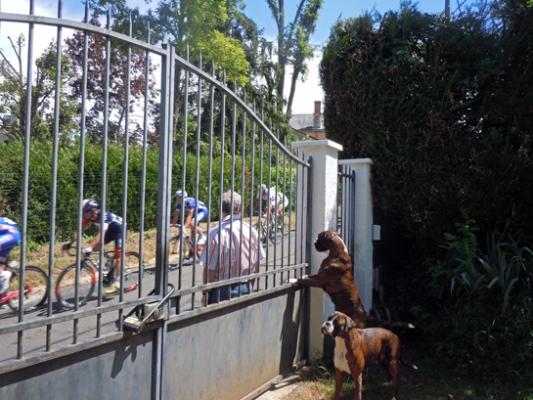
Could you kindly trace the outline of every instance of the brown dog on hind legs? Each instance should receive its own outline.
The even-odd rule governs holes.
[[[346,246],[341,237],[334,231],[325,231],[320,233],[314,245],[317,251],[322,252],[329,251],[328,255],[322,262],[317,273],[300,279],[291,279],[291,283],[297,283],[309,287],[318,287],[323,289],[330,297],[335,306],[335,310],[343,313],[349,316],[355,323],[358,328],[374,327],[393,328],[415,328],[412,324],[406,322],[396,321],[386,321],[375,318],[368,315],[361,301],[358,289],[356,287],[352,269],[352,262]]]
[[[336,373],[335,393],[334,400],[339,400],[343,381],[344,373],[351,374],[355,384],[355,400],[362,400],[362,373],[367,363],[378,362],[385,368],[394,387],[394,399],[398,398],[399,379],[398,362],[413,369],[419,369],[414,365],[405,364],[400,357],[400,341],[397,335],[387,329],[377,328],[358,329],[354,321],[346,315],[337,311],[323,323],[321,330],[324,335],[332,336],[335,340],[335,346],[334,361]]]

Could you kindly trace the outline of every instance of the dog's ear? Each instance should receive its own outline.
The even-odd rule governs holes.
[[[346,331],[350,331],[348,330],[356,328],[356,324],[355,323],[349,316],[345,315],[346,325]]]

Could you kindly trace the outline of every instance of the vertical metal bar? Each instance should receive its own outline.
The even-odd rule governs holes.
[[[297,264],[297,257],[298,249],[296,245],[298,243],[302,243],[298,241],[299,227],[298,215],[299,210],[298,203],[298,192],[300,181],[298,177],[299,175],[299,171],[300,165],[299,163],[295,163],[295,174],[296,172],[295,181],[295,230],[294,235],[295,239],[294,260],[294,264]],[[296,277],[297,272],[295,269],[295,276],[293,277]]]
[[[245,210],[245,167],[246,133],[246,126],[247,114],[243,109],[242,114],[243,119],[242,124],[241,163],[241,202],[240,225],[240,231],[239,254],[239,261],[238,276],[242,276],[242,258],[243,236],[243,221]],[[243,87],[243,100],[246,104],[246,91]],[[241,293],[241,287],[239,284],[239,296]]]
[[[300,236],[300,241],[301,245],[300,248],[300,252],[299,263],[304,263],[303,253],[305,245],[304,236],[304,227],[306,231],[308,227],[304,226],[304,211],[307,209],[304,206],[305,202],[305,198],[307,185],[306,175],[308,167],[301,166],[302,174],[301,172],[302,180],[302,184],[301,201],[302,209],[300,213],[300,231],[301,229]],[[303,159],[305,156],[303,153],[302,155]]]
[[[290,265],[291,253],[292,249],[291,244],[292,221],[293,199],[293,163],[292,159],[289,159],[289,195],[288,199],[289,199],[288,211],[289,215],[288,222],[288,242],[287,261],[287,265]],[[290,271],[288,274],[288,278],[290,278]]]
[[[273,214],[274,216],[274,244],[273,259],[274,263],[273,268],[275,271],[277,260],[277,250],[278,246],[277,241],[279,221],[278,218],[279,197],[280,192],[279,187],[279,147],[280,146],[276,145],[276,168],[275,185],[275,189],[274,210]],[[276,287],[276,282],[277,274],[273,274],[273,287]],[[279,124],[276,135],[279,141]]]
[[[260,185],[259,190],[259,202],[258,217],[259,237],[261,238],[263,232],[262,223],[262,217],[263,209],[262,211],[263,199],[263,192],[262,188],[263,182],[263,172],[264,150],[264,131],[260,128],[260,168],[259,179]],[[261,103],[261,120],[264,120],[264,107]],[[268,238],[264,237],[264,241],[268,247]],[[260,258],[260,248],[258,245],[258,261]],[[258,282],[257,290],[259,290],[260,282],[258,278],[257,284]],[[268,266],[265,260],[265,268],[267,272]],[[265,276],[265,281],[267,279]]]
[[[62,27],[58,25],[56,40],[56,75],[55,86],[54,109],[53,145],[52,152],[52,171],[51,200],[49,256],[48,265],[47,312],[49,318],[53,312],[53,299],[52,299],[54,280],[53,281],[54,273],[55,254],[56,226],[57,188],[58,160],[59,134],[60,103],[61,95],[61,75],[62,71],[61,64],[62,48],[61,50],[62,38]],[[46,328],[46,351],[51,351],[51,338],[52,324],[48,324]],[[58,19],[62,19],[62,0],[58,0]]]
[[[139,247],[139,276],[138,297],[142,297],[143,289],[144,265],[144,240],[145,218],[146,186],[147,164],[148,130],[149,86],[150,55],[149,51],[146,51],[145,58],[144,93],[144,104],[143,127],[143,147],[141,181],[140,218]],[[150,24],[148,21],[147,28],[147,43],[150,44],[151,40],[151,31]]]
[[[183,122],[183,142],[181,187],[182,192],[186,191],[187,150],[188,142],[188,97],[190,73],[188,69],[185,69],[184,98],[184,108],[183,113],[184,117]],[[179,256],[178,283],[178,291],[182,286],[182,273],[184,253],[184,237],[185,233],[184,229],[185,205],[185,196],[182,196],[181,200],[180,219],[180,237]],[[189,47],[187,44],[186,49],[186,61],[189,62]],[[176,312],[180,312],[180,299],[179,297]]]
[[[230,199],[231,204],[230,221],[230,230],[229,253],[229,274],[228,278],[232,278],[232,262],[235,260],[232,260],[233,236],[234,209],[234,205],[235,173],[235,164],[236,142],[237,118],[237,104],[234,100],[233,104],[232,121],[232,133],[231,156],[231,179],[230,183],[231,187],[230,191],[231,191]],[[231,290],[232,289],[228,288],[228,298],[231,299]],[[234,92],[237,93],[237,87],[234,82]]]
[[[25,124],[23,171],[23,195],[21,251],[20,258],[20,271],[19,292],[18,297],[19,301],[18,322],[22,322],[24,318],[24,298],[25,276],[27,241],[28,209],[29,185],[30,147],[31,128],[32,118],[32,91],[33,69],[33,45],[34,25],[29,23],[28,42],[27,77],[26,86]],[[23,331],[18,331],[17,336],[17,358],[21,358],[23,351]],[[34,15],[34,1],[30,0],[30,15]]]
[[[343,171],[344,175],[344,179],[343,177],[344,182],[345,200],[345,228],[344,233],[346,237],[345,240],[350,240],[350,223],[349,223],[351,211],[351,202],[350,200],[351,194],[349,189],[350,181],[348,178],[347,171],[347,167],[345,167]]]
[[[285,199],[287,195],[286,188],[286,176],[287,160],[286,155],[283,151],[283,190],[282,192],[284,197],[282,198],[283,204],[282,216],[281,229],[281,239],[282,237],[281,245],[281,249],[280,268],[283,269],[284,265],[284,258],[285,226]],[[283,284],[283,272],[280,275],[280,284]],[[283,142],[286,148],[286,141],[285,136]]]
[[[104,227],[105,214],[107,207],[107,173],[108,151],[109,107],[110,68],[111,62],[111,42],[108,36],[106,39],[105,50],[106,57],[105,62],[104,91],[104,107],[103,114],[104,118],[103,127],[102,150],[102,169],[101,192],[101,204],[100,227]],[[98,294],[97,305],[101,306],[102,302],[103,288],[103,275],[101,272],[98,276]],[[100,235],[100,241],[99,260],[101,269],[105,263],[104,250],[104,235]],[[101,332],[101,320],[102,314],[97,314],[97,332],[96,336],[100,338]],[[110,11],[107,12],[106,29],[110,29],[110,22],[111,18]],[[109,267],[115,268],[114,264]]]
[[[266,241],[267,245],[266,249],[266,271],[269,272],[269,240],[271,233],[270,231],[272,218],[271,201],[272,188],[271,185],[271,177],[272,155],[272,138],[269,137],[268,161],[267,170],[268,193],[267,206],[267,210],[266,233],[267,239]],[[268,281],[269,277],[268,274],[265,278],[265,289],[268,289]],[[272,132],[272,128],[273,130],[272,121],[272,117],[270,117],[270,125],[269,127]],[[274,275],[271,277],[274,279]]]
[[[345,193],[344,192],[344,182],[343,173],[344,167],[341,166],[340,169],[341,176],[340,179],[340,188],[341,194],[340,192],[341,200],[341,206],[340,210],[341,218],[341,236],[344,240],[344,228],[345,218],[344,213],[345,209],[344,202],[344,197]]]
[[[122,223],[123,221],[122,235],[123,251],[121,251],[120,264],[120,279],[119,300],[121,303],[124,299],[124,282],[125,252],[127,229],[127,214],[128,192],[129,162],[129,130],[130,110],[131,78],[130,74],[131,64],[131,47],[128,43],[127,50],[127,59],[126,84],[125,114],[124,137],[124,152],[123,175],[123,183],[122,212]],[[118,328],[122,331],[122,319],[123,309],[119,309],[119,324]],[[128,33],[130,38],[132,35],[132,18],[130,12],[129,17],[129,29]]]
[[[200,172],[200,156],[201,118],[202,96],[202,82],[200,77],[198,75],[197,111],[197,121],[196,144],[196,169],[195,192],[196,203],[195,208],[195,222],[199,227],[198,214],[199,188]],[[194,249],[193,254],[192,277],[192,287],[194,287],[196,280],[196,253],[198,245],[197,240],[197,233],[196,231],[193,240]],[[191,310],[194,310],[195,296],[194,291],[191,295]],[[199,68],[202,69],[202,56],[200,53],[199,62]]]
[[[168,51],[162,56],[161,79],[161,103],[160,124],[158,190],[157,208],[158,212],[157,219],[157,235],[156,272],[155,289],[161,296],[165,293],[167,285],[168,233],[169,211],[169,179],[171,162],[169,148],[172,137],[172,89],[174,65],[174,52],[171,46],[164,43],[163,47]],[[163,326],[156,330],[152,374],[152,399],[162,399],[163,357],[165,333],[166,326]]]
[[[224,179],[224,163],[225,141],[225,123],[226,101],[226,95],[224,91],[222,91],[221,118],[221,149],[220,162],[219,203],[219,238],[222,232],[222,222],[223,216],[222,207]],[[215,279],[219,280],[225,278],[220,276],[220,272],[222,261],[221,240],[218,241],[217,265],[215,273]],[[226,85],[226,78],[225,71],[223,71],[223,84]],[[217,289],[217,301],[220,301],[220,290]]]
[[[347,222],[347,236],[349,241],[351,241],[353,232],[352,231],[352,225],[351,221],[353,216],[352,202],[353,198],[352,199],[351,184],[352,184],[349,172],[349,168],[347,166],[346,169],[346,185],[347,197],[348,201],[347,206],[348,215]]]
[[[307,197],[306,202],[307,200],[306,231],[306,251],[305,262],[310,266],[311,256],[311,248],[310,244],[312,241],[312,231],[310,228],[312,225],[312,212],[313,188],[312,184],[313,166],[313,158],[309,156],[308,162],[309,166],[307,169],[307,186],[306,191]]]
[[[215,86],[211,84],[210,93],[210,103],[209,126],[209,146],[208,169],[208,212],[207,228],[206,231],[207,238],[205,251],[207,256],[206,258],[209,263],[210,247],[210,231],[212,203],[212,189],[211,191],[212,183],[213,146],[214,134],[214,120],[215,98]],[[214,78],[215,74],[215,70],[214,63],[212,63],[211,74]],[[208,269],[208,264],[203,267]],[[204,281],[203,283],[208,283]]]
[[[75,305],[74,310],[77,311],[79,307],[79,284],[81,260],[82,226],[82,203],[84,192],[84,172],[85,156],[86,122],[86,104],[87,92],[88,58],[88,33],[84,31],[83,67],[82,84],[81,115],[80,146],[78,195],[78,213],[77,236],[76,261],[75,288]],[[79,319],[77,317],[73,322],[73,343],[77,344],[77,339]],[[89,2],[86,0],[84,22],[87,23],[89,16]]]
[[[250,216],[249,220],[250,224],[249,235],[249,256],[248,265],[252,268],[252,242],[251,244],[252,233],[254,204],[255,166],[255,132],[256,130],[255,121],[252,117],[251,122],[251,152],[252,150],[251,159],[251,165],[250,169],[251,173],[250,196]],[[256,112],[256,103],[254,97],[253,102],[253,114],[257,113]],[[250,273],[259,272],[258,270],[255,270]],[[257,260],[259,265],[259,257]],[[258,247],[261,245],[260,242]]]
[[[347,223],[348,217],[348,191],[346,190],[347,182],[345,174],[346,172],[346,167],[342,167],[342,174],[343,174],[341,179],[342,191],[342,205],[343,223],[342,233],[344,237],[345,240],[347,240]]]
[[[169,74],[169,87],[167,124],[168,130],[166,137],[167,164],[166,183],[167,190],[163,193],[166,197],[166,213],[164,226],[165,242],[165,250],[163,255],[159,295],[165,296],[168,289],[168,257],[169,259],[168,244],[169,226],[171,211],[171,201],[172,195],[170,189],[172,186],[173,153],[174,117],[174,101],[175,63],[176,55],[173,47],[169,46],[169,56],[170,61]],[[163,382],[165,374],[164,375],[165,360],[164,353],[167,328],[165,319],[156,334],[156,342],[158,362],[158,366],[156,370],[158,382],[159,400],[165,399]]]
[[[167,117],[168,121],[169,133],[167,136],[167,148],[168,154],[167,158],[168,162],[167,171],[167,206],[167,219],[165,228],[167,233],[167,251],[165,252],[164,275],[164,280],[163,295],[167,291],[169,279],[168,274],[169,255],[168,248],[169,231],[170,219],[172,214],[174,195],[172,192],[172,184],[174,160],[173,150],[175,146],[174,137],[178,124],[178,118],[174,118],[175,102],[175,95],[176,91],[175,84],[176,59],[177,55],[173,46],[169,46],[169,51],[170,63],[169,72],[170,76],[169,80],[170,84],[169,99],[169,109]]]
[[[352,236],[350,242],[351,245],[350,254],[352,258],[352,265],[354,265],[355,246],[356,234],[356,226],[357,222],[356,217],[356,192],[357,188],[356,183],[356,171],[352,170],[351,176],[352,188],[352,223],[351,221],[352,229]]]

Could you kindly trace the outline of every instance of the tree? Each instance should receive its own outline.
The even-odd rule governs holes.
[[[90,108],[86,114],[87,132],[94,140],[100,140],[103,130],[104,97],[105,91],[105,68],[106,50],[106,38],[100,35],[88,35],[88,58],[87,95],[88,103]],[[109,102],[110,114],[108,135],[111,141],[118,141],[122,135],[126,108],[126,75],[128,70],[127,65],[127,47],[126,43],[112,42],[109,83]],[[81,97],[82,93],[84,38],[84,32],[78,31],[66,40],[66,53],[69,57],[71,68],[75,73],[70,83],[74,97]],[[130,112],[145,92],[145,53],[132,47],[131,52],[130,81]],[[133,142],[138,142],[142,133],[141,122],[137,121],[134,128],[129,127],[129,134]],[[154,80],[149,78],[149,92],[151,108],[156,94]],[[89,23],[100,26],[99,20],[92,18]],[[154,68],[153,64],[148,71],[150,75]]]
[[[533,154],[531,120],[533,113],[533,88],[528,82],[533,81],[531,9],[502,1],[499,13],[482,17],[473,10],[448,21],[438,16],[423,14],[411,8],[386,14],[377,20],[368,15],[340,22],[334,27],[321,64],[321,80],[326,93],[325,122],[329,137],[342,143],[347,157],[370,157],[374,160],[373,181],[376,219],[388,233],[379,246],[388,246],[383,258],[387,276],[393,277],[397,287],[407,288],[414,274],[424,272],[430,258],[439,255],[439,245],[446,232],[453,232],[456,224],[473,219],[482,234],[506,228],[522,232],[527,239],[533,238],[531,203],[533,195],[523,188],[533,186]]]
[[[25,42],[25,36],[21,35],[14,41],[9,37],[14,57],[10,58],[7,54],[0,50],[1,59],[0,64],[0,94],[0,129],[11,138],[23,139],[25,134],[26,112],[26,87],[27,77],[24,76],[22,58],[22,53]],[[31,115],[31,137],[40,139],[52,137],[55,84],[56,78],[56,47],[53,42],[36,60],[35,80],[32,86]],[[59,128],[64,137],[69,135],[75,127],[75,106],[72,101],[67,83],[72,76],[68,66],[68,59],[62,56],[61,84]]]
[[[285,0],[266,0],[277,27],[277,47],[278,61],[272,70],[275,84],[274,89],[275,96],[280,99],[284,99],[285,78],[288,65],[293,64],[293,75],[291,85],[291,91],[289,95],[289,100],[287,104],[287,115],[290,116],[296,83],[300,75],[305,72],[305,61],[312,55],[309,44],[309,37],[314,32],[319,11],[322,6],[322,0],[300,0],[299,4],[292,23],[286,26],[285,11]],[[281,112],[283,104],[279,102],[278,107]]]

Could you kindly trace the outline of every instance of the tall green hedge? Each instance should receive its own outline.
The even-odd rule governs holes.
[[[389,282],[402,282],[409,286],[413,274],[425,271],[424,260],[437,255],[444,233],[453,231],[455,223],[473,219],[482,234],[509,226],[533,239],[533,190],[533,147],[531,138],[533,133],[533,24],[533,9],[520,2],[495,2],[497,14],[465,13],[450,22],[407,6],[401,12],[390,12],[377,19],[370,15],[339,22],[333,29],[321,63],[321,79],[326,94],[325,123],[328,137],[342,143],[347,157],[371,157],[373,161],[373,186],[376,223],[383,225],[383,241],[377,245],[385,250],[378,256]],[[391,283],[388,291],[404,298],[405,286]]]
[[[468,370],[486,379],[531,380],[533,296],[533,246],[533,140],[533,6],[526,0],[495,0],[490,3],[491,13],[473,8],[448,21],[439,16],[423,14],[407,3],[400,12],[390,12],[382,16],[369,15],[339,22],[333,29],[321,63],[321,79],[326,94],[325,123],[328,137],[343,144],[345,157],[369,157],[373,158],[372,184],[376,223],[382,225],[382,240],[375,245],[375,265],[381,268],[381,282],[385,287],[385,304],[396,318],[414,318],[421,331],[426,332],[441,355],[449,356],[455,366],[465,365]]]
[[[49,238],[51,202],[51,159],[52,147],[50,143],[41,141],[34,141],[30,147],[28,220],[28,236],[31,241],[46,242]],[[67,239],[76,225],[79,178],[79,146],[75,143],[62,145],[59,150],[56,217],[57,237],[61,240]],[[0,204],[2,215],[8,216],[20,223],[22,214],[23,186],[23,161],[24,147],[21,141],[13,141],[0,144],[0,151],[3,156],[3,161],[0,167]],[[121,216],[124,190],[124,146],[111,143],[108,147],[107,209]],[[130,144],[129,151],[128,176],[128,200],[127,216],[129,229],[135,231],[139,229],[140,219],[140,199],[143,149],[139,146]],[[212,162],[212,177],[209,183],[209,156],[203,147],[200,158],[199,189],[199,198],[207,203],[209,189],[212,196],[212,218],[218,218],[218,197],[220,193],[220,152],[214,154]],[[84,185],[83,198],[93,197],[101,201],[102,174],[102,145],[87,143],[85,152]],[[147,151],[145,229],[153,228],[156,222],[159,162],[159,152],[157,147],[150,147]],[[194,196],[196,184],[196,152],[189,150],[187,157],[186,180],[185,188],[190,196]],[[182,186],[182,152],[180,148],[176,148],[173,155],[172,193]],[[245,203],[245,212],[249,210],[250,185],[252,176],[251,169],[251,155],[248,151],[245,158],[245,183],[244,187]],[[231,153],[226,150],[224,159],[223,190],[229,190],[231,186]],[[242,158],[239,154],[235,159],[235,172],[234,189],[242,193],[241,173],[242,169]],[[283,173],[289,194],[289,169],[283,167],[283,157],[280,156],[278,172],[278,185],[283,188]],[[254,193],[260,181],[259,160],[255,159]],[[273,157],[273,165],[270,172],[273,186],[276,178],[275,157]],[[265,154],[262,182],[268,182],[266,164],[268,160]],[[293,189],[294,187],[295,169],[292,169]]]

